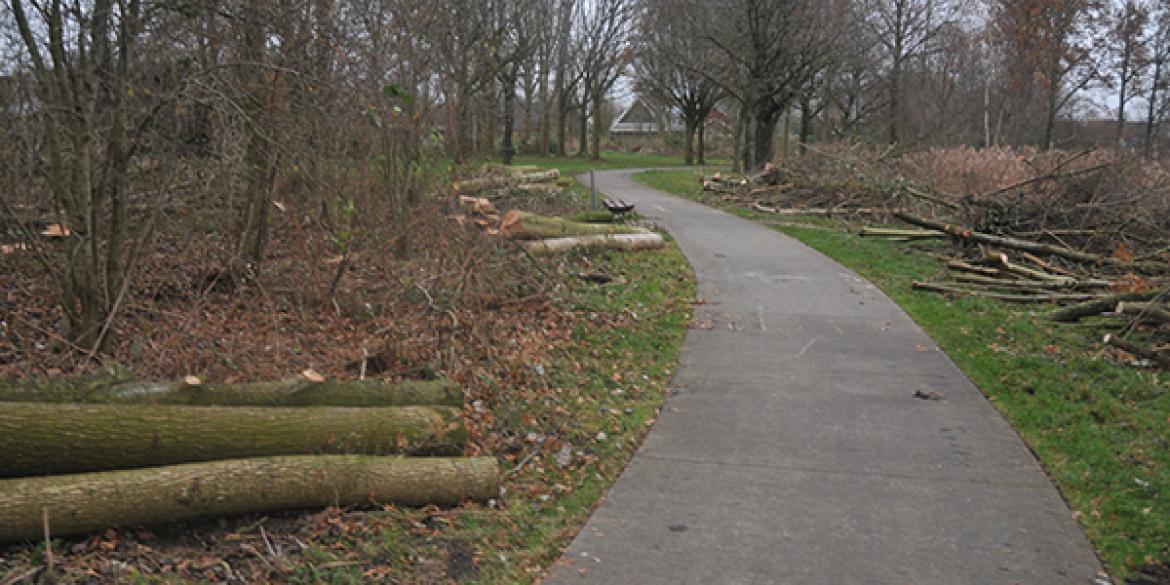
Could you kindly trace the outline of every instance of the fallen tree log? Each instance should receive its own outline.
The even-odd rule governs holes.
[[[971,273],[991,277],[997,277],[1002,274],[1000,270],[996,268],[992,268],[974,265],[960,260],[954,259],[946,262],[946,267],[951,270],[955,271]]]
[[[1019,265],[1011,262],[1005,253],[989,253],[984,257],[988,262],[1006,272],[1012,273],[1032,280],[1053,283],[1065,287],[1071,288],[1077,284],[1078,280],[1065,276],[1060,276],[1048,273],[1042,270]],[[1103,286],[1107,287],[1109,282],[1099,281]]]
[[[227,460],[134,470],[127,470],[60,476],[0,480],[0,542],[41,539],[46,531],[53,537],[81,534],[113,527],[169,523],[203,517],[343,506],[377,506],[381,504],[453,506],[468,500],[484,501],[499,496],[500,473],[495,458],[412,458],[340,455],[324,455]]]
[[[859,237],[886,237],[916,239],[927,239],[944,238],[949,237],[945,233],[935,230],[909,230],[871,227],[863,227],[859,233]]]
[[[615,234],[643,234],[648,232],[644,229],[620,224],[596,224],[575,222],[560,218],[541,215],[514,209],[505,215],[500,225],[500,232],[507,237],[521,239],[533,239]]]
[[[1122,350],[1136,357],[1148,360],[1162,368],[1170,368],[1170,352],[1161,351],[1126,340],[1112,334],[1107,334],[1104,338],[1104,343]]]
[[[522,186],[527,184],[546,183],[555,183],[560,177],[559,170],[553,169],[546,171],[519,173],[509,173],[469,179],[454,183],[454,189],[461,195],[472,195],[484,191],[512,186]]]
[[[1170,323],[1170,310],[1145,302],[1131,302],[1119,302],[1114,312],[1137,318],[1144,323],[1163,324]]]
[[[123,377],[95,376],[76,378],[0,379],[0,402],[34,402],[110,404],[156,404],[206,406],[258,406],[291,407],[326,406],[345,407],[380,407],[422,405],[443,405],[459,407],[463,405],[463,392],[457,384],[447,379],[390,383],[379,380],[334,380],[314,381],[303,376],[272,382],[229,384],[203,383],[190,379],[168,382],[129,381]]]
[[[917,281],[913,281],[913,288],[926,291],[950,294],[976,296],[1012,303],[1043,303],[1077,301],[1083,301],[1095,297],[1090,294],[1063,294],[1051,293],[1023,295],[1019,294],[1007,294],[968,289],[949,285]]]
[[[776,208],[772,213],[782,216],[801,216],[803,215],[832,217],[846,215],[883,215],[889,211],[882,208]]]
[[[1050,314],[1048,318],[1053,321],[1060,322],[1076,322],[1083,318],[1097,315],[1114,310],[1119,303],[1126,301],[1147,301],[1170,293],[1170,289],[1160,289],[1139,292],[1135,292],[1106,296],[1093,300],[1061,309]]]
[[[525,242],[525,247],[529,253],[538,256],[553,255],[578,248],[594,247],[599,248],[632,251],[664,248],[665,240],[657,233],[637,233],[635,234],[623,234],[580,236],[539,240]]]
[[[1036,242],[1009,237],[982,233],[958,225],[917,217],[903,211],[895,211],[894,216],[901,220],[914,225],[947,233],[955,237],[992,245],[1020,250],[1036,254],[1046,254],[1065,258],[1083,263],[1113,266],[1123,268],[1131,268],[1150,273],[1161,273],[1170,270],[1170,265],[1156,262],[1135,262],[1131,264],[1126,263],[1117,258],[1098,255],[1061,246]]]
[[[1041,281],[1022,279],[1012,279],[989,277],[976,274],[961,273],[954,275],[955,281],[971,284],[1014,290],[1054,290],[1082,288],[1095,288],[1108,287],[1108,282],[1098,287],[1095,281],[1089,285],[1082,285],[1076,282],[1069,283],[1054,281]]]
[[[556,183],[561,177],[559,170],[555,169],[550,169],[552,170],[515,174],[515,178],[520,184],[537,183]]]
[[[448,407],[342,408],[279,408],[9,403],[0,408],[0,478],[133,468],[222,459],[260,456],[327,453],[386,454],[454,454],[462,452],[468,437],[460,409]]]

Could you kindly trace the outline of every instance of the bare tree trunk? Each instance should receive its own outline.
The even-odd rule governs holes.
[[[695,124],[693,123],[692,118],[688,116],[685,122],[685,133],[684,137],[685,149],[685,164],[689,166],[694,164],[694,145],[696,130]]]
[[[812,116],[813,116],[811,104],[809,99],[806,95],[802,95],[799,105],[801,117],[799,129],[799,150],[801,155],[806,153],[809,140],[812,134]]]
[[[502,80],[503,102],[503,128],[501,152],[502,160],[504,165],[511,165],[515,151],[513,143],[515,110],[516,84],[515,65],[511,65],[512,71],[504,75]]]
[[[583,156],[587,153],[588,147],[588,132],[589,104],[586,102],[581,104],[579,115],[579,133],[578,156]]]
[[[551,107],[549,91],[549,82],[547,70],[547,59],[541,65],[538,94],[539,112],[539,153],[541,157],[546,158],[550,156],[550,146],[551,130],[550,125],[552,120],[551,113]]]
[[[780,110],[761,99],[747,108],[747,117],[745,125],[745,144],[744,169],[746,173],[760,170],[772,159],[774,146],[774,136]]]
[[[591,139],[591,156],[592,160],[601,160],[600,148],[601,139],[603,132],[602,108],[604,96],[594,94],[592,101],[592,105],[593,133]]]
[[[706,165],[705,154],[705,134],[706,126],[705,121],[699,123],[697,131],[698,137],[697,161],[699,165]]]

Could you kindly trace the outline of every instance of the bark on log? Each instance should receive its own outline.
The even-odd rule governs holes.
[[[278,408],[9,403],[0,408],[0,478],[132,468],[243,457],[324,453],[391,454],[457,454],[465,447],[468,435],[459,409],[448,407],[345,408]]]
[[[1136,357],[1142,358],[1150,361],[1162,368],[1170,369],[1170,352],[1160,351],[1123,339],[1115,335],[1110,334],[1105,336],[1104,343],[1122,350]]]
[[[1150,303],[1142,302],[1131,302],[1119,302],[1114,312],[1137,318],[1143,322],[1155,324],[1163,324],[1170,323],[1170,311],[1164,308]]]
[[[1043,303],[1077,301],[1083,301],[1095,297],[1090,294],[1061,294],[1051,293],[1022,295],[1018,294],[1006,294],[967,289],[959,287],[934,283],[914,281],[912,285],[915,289],[941,293],[982,297],[1012,303]]]
[[[1012,263],[1006,254],[1002,253],[988,253],[985,257],[988,262],[1006,272],[1015,274],[1031,280],[1054,283],[1066,287],[1072,287],[1077,284],[1077,280],[1064,276],[1060,276],[1048,273],[1042,270],[1032,268]],[[1104,282],[1104,286],[1108,286],[1108,282]]]
[[[777,208],[772,213],[782,216],[823,216],[827,217],[857,215],[883,215],[889,211],[882,208]]]
[[[860,230],[859,237],[886,237],[916,239],[927,239],[944,238],[949,237],[945,233],[935,230],[909,230],[871,227],[864,227]]]
[[[526,242],[525,247],[530,253],[536,256],[548,256],[578,248],[591,247],[630,251],[660,249],[664,247],[666,241],[657,233],[638,233],[635,234],[596,235],[546,239]]]
[[[1117,258],[1103,256],[1060,246],[977,232],[960,226],[914,216],[905,212],[898,211],[893,214],[901,220],[914,225],[945,232],[953,236],[992,245],[1010,248],[1033,253],[1057,256],[1084,263],[1105,265],[1123,268],[1131,268],[1148,273],[1161,273],[1170,270],[1170,265],[1154,262],[1135,262],[1129,265]]]
[[[561,176],[559,170],[555,169],[551,170],[519,174],[515,175],[516,181],[522,184],[533,183],[554,183],[559,180]]]
[[[615,217],[613,213],[607,210],[588,210],[576,212],[565,217],[566,220],[579,223],[604,223],[608,224],[614,222]]]
[[[512,185],[521,185],[533,183],[555,183],[560,177],[559,170],[553,169],[552,170],[526,173],[510,173],[503,175],[474,178],[454,183],[454,189],[461,195],[472,195],[484,191],[506,187]]]
[[[1069,284],[1063,282],[997,278],[983,276],[976,274],[957,274],[953,276],[956,281],[966,283],[1007,290],[1031,290],[1038,291],[1080,288],[1077,283]],[[1107,287],[1109,283],[1105,283],[1101,286]]]
[[[339,455],[277,457],[220,461],[135,470],[127,470],[60,476],[0,480],[0,542],[41,539],[45,513],[52,537],[74,535],[112,527],[158,524],[204,517],[338,506],[403,505],[455,505],[467,500],[486,500],[498,496],[500,476],[495,458],[411,458]]]
[[[1075,305],[1056,311],[1049,315],[1050,320],[1058,322],[1076,322],[1083,318],[1098,315],[1115,309],[1118,304],[1124,301],[1147,301],[1170,292],[1170,289],[1160,289],[1140,292],[1134,292],[1108,296]]]
[[[258,406],[291,407],[326,406],[345,407],[378,407],[428,405],[462,406],[463,396],[461,388],[451,380],[409,381],[393,384],[378,380],[330,380],[316,382],[300,377],[271,382],[228,384],[205,383],[194,385],[182,380],[173,382],[137,382],[106,376],[62,379],[0,379],[0,402],[69,402],[99,404],[156,404],[206,406]]]
[[[644,229],[618,224],[594,224],[573,222],[560,218],[545,216],[513,209],[505,215],[500,225],[500,232],[507,237],[521,239],[534,239],[616,234],[642,234],[649,233]]]
[[[957,260],[951,260],[946,263],[946,267],[950,270],[977,274],[989,277],[997,277],[1001,275],[1000,269],[973,265],[963,261]]]

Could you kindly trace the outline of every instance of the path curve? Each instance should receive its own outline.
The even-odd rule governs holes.
[[[696,270],[701,303],[694,312],[698,326],[688,333],[668,400],[655,428],[545,583],[661,584],[958,584],[1083,585],[1095,583],[1102,566],[1064,501],[1020,438],[977,389],[906,314],[874,286],[818,252],[761,225],[634,183],[629,170],[597,173],[598,190],[636,203],[638,210],[669,229]],[[922,400],[913,396],[918,389],[944,393],[943,401]]]

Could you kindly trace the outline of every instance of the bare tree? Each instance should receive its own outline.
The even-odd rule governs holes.
[[[1170,7],[1163,0],[1151,6],[1151,20],[1153,24],[1149,46],[1149,56],[1146,103],[1147,111],[1143,149],[1148,158],[1154,155],[1154,141],[1166,110],[1164,93],[1166,89],[1166,68],[1170,60]]]
[[[588,133],[586,127],[587,120],[593,120],[592,141],[589,148],[591,156],[594,160],[600,159],[600,143],[602,132],[602,108],[604,100],[631,60],[629,43],[633,27],[636,5],[634,0],[595,0],[578,5],[577,19],[578,43],[580,47],[582,103],[581,120],[581,150],[583,154]]]
[[[121,292],[133,268],[131,248],[149,233],[149,224],[141,218],[132,227],[127,204],[126,184],[131,171],[131,159],[145,138],[145,129],[156,112],[163,93],[141,106],[131,103],[136,80],[131,69],[137,65],[139,44],[147,18],[140,0],[116,3],[110,0],[68,5],[61,0],[34,3],[23,0],[10,0],[9,4],[37,89],[38,114],[44,133],[43,151],[49,162],[41,177],[53,196],[56,210],[62,213],[61,223],[72,231],[64,257],[59,260],[43,256],[47,268],[60,277],[60,306],[66,318],[65,336],[76,345],[97,350],[104,340],[110,317],[117,312]]]
[[[702,26],[700,35],[720,57],[722,63],[706,70],[708,76],[741,103],[745,120],[742,159],[748,170],[758,169],[771,159],[776,125],[781,114],[838,49],[842,41],[849,33],[847,28],[830,26],[830,17],[847,10],[842,1],[817,2],[810,0],[729,0],[716,7],[704,2],[693,0],[683,5],[689,18]]]
[[[679,111],[685,126],[685,163],[690,166],[695,160],[695,137],[698,133],[698,163],[705,164],[705,133],[706,119],[721,96],[722,90],[702,70],[715,64],[711,56],[711,49],[698,38],[690,24],[675,8],[673,3],[665,0],[646,0],[639,24],[634,68],[638,90],[670,109]]]
[[[1147,66],[1148,58],[1148,7],[1142,3],[1126,0],[1123,5],[1114,7],[1110,15],[1112,29],[1109,41],[1113,79],[1118,95],[1117,121],[1115,141],[1118,145],[1122,144],[1126,122],[1126,108],[1133,99],[1142,89],[1138,85]]]
[[[886,82],[888,99],[888,138],[891,145],[899,142],[899,124],[902,114],[904,73],[909,62],[937,50],[935,43],[941,31],[954,22],[959,10],[959,4],[952,0],[867,0],[865,8],[866,17],[862,21],[883,51],[882,61],[888,69]]]
[[[1097,39],[1092,33],[1094,25],[1101,19],[1102,4],[1094,0],[995,0],[992,17],[992,31],[1007,61],[1013,89],[1024,92],[1033,85],[1041,87],[1040,106],[1043,124],[1038,143],[1042,148],[1049,149],[1053,144],[1056,121],[1061,111],[1083,90],[1099,78]]]

